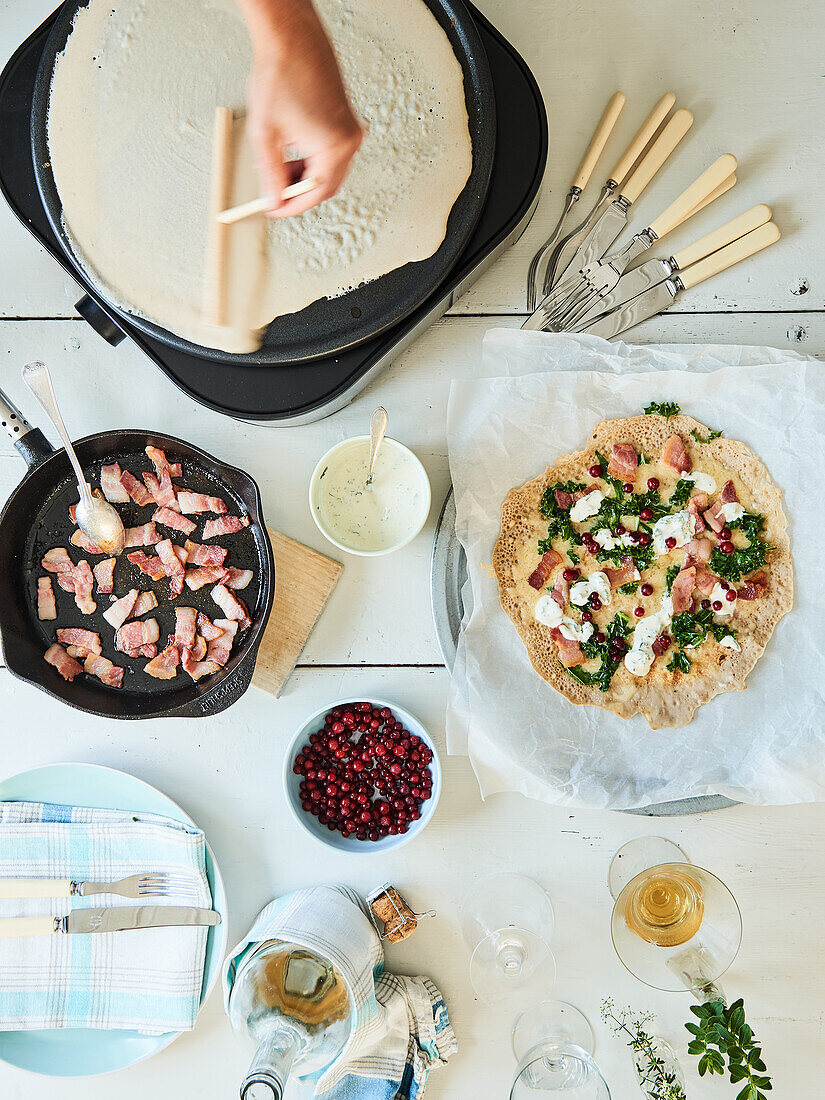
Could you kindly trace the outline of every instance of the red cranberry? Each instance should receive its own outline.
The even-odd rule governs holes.
[[[642,532],[638,531],[630,531],[630,538],[633,543],[638,543]]]
[[[701,607],[706,610],[711,608],[711,603],[709,599],[703,599],[701,602]]]
[[[639,618],[643,617],[645,613],[645,608],[642,606],[638,606],[634,608],[634,615]]]
[[[718,612],[722,609],[723,605],[721,601],[715,600],[712,604],[713,610]]]
[[[663,651],[669,648],[672,643],[672,640],[670,636],[666,634],[661,634],[658,639],[659,644]]]
[[[729,602],[734,602],[737,598],[737,593],[731,589],[726,592],[725,599]]]
[[[581,621],[586,623],[587,622],[591,622],[593,617],[592,612],[587,610],[583,610],[581,614]]]
[[[659,479],[655,477],[650,477],[647,481],[647,486],[650,491],[654,491],[658,489],[660,484]]]
[[[640,510],[639,516],[641,520],[648,521],[653,518],[653,513],[652,508],[646,507]]]
[[[591,465],[588,469],[590,476],[594,478],[598,478],[602,476],[602,468],[600,464],[596,463]]]
[[[625,482],[622,486],[623,492],[627,495],[632,494],[634,490],[634,486],[632,482]]]
[[[589,595],[588,601],[591,607],[595,610],[599,610],[601,607],[601,601],[597,593],[594,592]]]
[[[719,534],[719,539],[723,541],[727,541],[731,540],[732,536],[732,532],[729,527],[725,527]]]
[[[671,537],[666,538],[665,542],[665,546],[670,550],[675,549],[677,541],[676,538],[671,536]]]
[[[639,535],[637,541],[640,546],[645,546],[649,544],[650,540],[650,535],[643,531],[641,531],[636,533]]]
[[[620,524],[615,527],[615,532],[617,536],[621,536],[626,533],[626,529],[624,525]]]
[[[565,581],[572,582],[578,579],[580,575],[580,570],[573,568],[568,568],[563,571],[563,577]]]
[[[594,636],[595,642],[600,645],[604,644],[606,640],[606,636],[604,632],[600,631],[597,631]]]
[[[645,581],[641,586],[640,590],[642,595],[646,596],[650,596],[653,592],[653,585]]]
[[[734,550],[734,546],[732,542],[727,540],[721,542],[719,548],[721,552],[727,555],[731,554]]]

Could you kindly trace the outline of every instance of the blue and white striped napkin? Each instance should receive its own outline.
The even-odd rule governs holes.
[[[162,928],[111,933],[18,937],[0,940],[0,1031],[70,1028],[125,1029],[153,1035],[193,1029],[198,1010],[203,979],[207,928]],[[151,898],[151,904],[190,904],[211,908],[211,894],[205,873],[205,838],[200,830],[158,815],[27,802],[0,802],[0,877],[65,878],[106,883],[140,872],[171,871],[187,873],[197,884],[196,898]],[[142,902],[104,894],[93,897],[0,900],[0,917],[66,914],[70,909],[138,905]]]
[[[334,1063],[313,1077],[315,1100],[422,1100],[430,1070],[446,1062],[458,1047],[442,995],[429,979],[388,974],[383,971],[384,952],[361,897],[346,886],[323,885],[291,893],[269,904],[259,915],[249,933],[227,959],[224,970],[224,993],[226,1005],[237,973],[246,956],[262,942],[274,938],[299,945],[320,955],[337,968],[351,992],[354,1015],[349,1041]]]

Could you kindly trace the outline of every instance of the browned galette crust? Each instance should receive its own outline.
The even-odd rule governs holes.
[[[682,726],[691,720],[697,707],[723,692],[745,689],[747,676],[764,649],[778,621],[790,610],[793,602],[793,575],[786,519],[782,509],[782,495],[764,465],[744,443],[722,437],[707,443],[697,443],[689,433],[695,428],[701,438],[708,438],[708,427],[682,414],[667,419],[653,414],[600,422],[592,432],[585,450],[562,456],[540,476],[509,492],[502,506],[502,523],[493,558],[502,607],[513,622],[539,675],[573,703],[599,705],[627,719],[640,712],[653,728]],[[660,479],[662,500],[668,499],[680,476],[658,460],[667,439],[676,432],[682,437],[695,470],[710,474],[719,485],[732,479],[744,509],[767,517],[761,537],[775,547],[766,558],[767,590],[762,599],[737,601],[735,625],[740,652],[723,647],[711,637],[690,653],[692,666],[688,675],[666,669],[667,659],[657,658],[646,676],[635,676],[621,663],[607,692],[579,683],[563,666],[549,628],[536,620],[534,611],[539,594],[526,581],[538,563],[537,542],[547,534],[548,521],[538,509],[545,487],[570,480],[593,484],[587,470],[596,460],[596,451],[609,456],[614,443],[626,443],[651,459],[651,464],[640,468],[639,481],[654,474]],[[659,607],[665,592],[667,566],[684,562],[684,551],[676,550],[671,557],[658,558],[642,577],[655,587],[648,606]],[[633,609],[640,597],[614,591],[610,614],[622,609],[633,624]],[[582,552],[580,565],[583,576],[604,567]]]

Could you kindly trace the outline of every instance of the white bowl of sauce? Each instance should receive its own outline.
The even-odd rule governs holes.
[[[359,436],[341,442],[324,455],[314,470],[309,487],[310,510],[319,529],[330,542],[346,552],[363,556],[377,556],[393,552],[408,544],[422,529],[427,519],[431,503],[431,489],[427,474],[421,462],[409,448],[386,436],[378,454],[372,485],[367,487],[370,446],[369,436]]]

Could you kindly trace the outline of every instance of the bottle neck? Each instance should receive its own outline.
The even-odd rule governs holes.
[[[283,1095],[299,1048],[298,1037],[291,1028],[276,1027],[263,1038],[258,1047],[249,1070],[241,1086],[240,1094],[241,1100],[282,1100]]]

